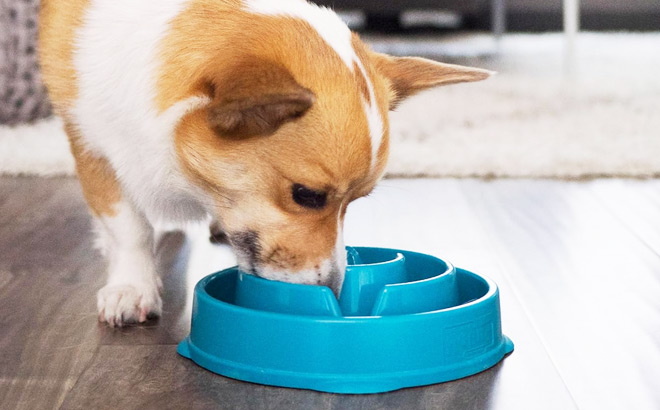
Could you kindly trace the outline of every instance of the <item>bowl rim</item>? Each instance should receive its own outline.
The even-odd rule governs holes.
[[[348,264],[347,263],[346,268],[353,267],[376,266],[380,266],[391,263],[396,262],[402,259],[406,259],[404,254],[402,252],[398,251],[397,251],[395,257],[392,259],[380,262],[370,263]],[[391,250],[396,251],[395,249],[383,248],[378,248],[380,249]],[[365,248],[363,247],[352,247],[353,249],[360,248]]]
[[[313,316],[301,315],[252,309],[226,302],[210,295],[206,290],[206,286],[213,280],[222,275],[227,275],[235,271],[237,275],[240,271],[236,265],[211,274],[199,280],[194,289],[194,297],[210,306],[239,314],[289,321],[316,323],[357,323],[378,321],[382,323],[391,323],[403,321],[430,319],[430,317],[463,309],[469,309],[490,299],[499,296],[499,290],[495,282],[489,278],[461,268],[454,268],[457,274],[469,275],[472,279],[484,281],[488,288],[485,294],[478,298],[456,306],[424,312],[413,313],[398,315],[370,316]],[[311,286],[304,285],[281,282],[285,285],[300,286]],[[332,291],[326,286],[321,286],[330,292]],[[242,272],[248,276],[249,273]]]

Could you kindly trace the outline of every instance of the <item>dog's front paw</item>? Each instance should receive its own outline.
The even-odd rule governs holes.
[[[99,316],[99,321],[106,322],[112,327],[120,327],[127,323],[144,322],[149,318],[160,316],[162,308],[162,302],[157,284],[152,285],[146,284],[108,284],[99,291],[97,300]]]

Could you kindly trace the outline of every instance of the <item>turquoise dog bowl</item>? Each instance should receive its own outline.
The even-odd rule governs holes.
[[[493,366],[513,350],[513,343],[502,334],[498,288],[492,281],[428,255],[407,251],[379,248],[348,248],[348,264],[342,292],[338,301],[328,287],[292,284],[267,280],[230,268],[203,278],[195,287],[190,335],[178,345],[178,353],[208,370],[232,378],[262,384],[339,393],[375,393],[454,380],[480,372]]]

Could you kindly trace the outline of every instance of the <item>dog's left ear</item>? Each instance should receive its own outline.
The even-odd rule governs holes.
[[[390,101],[390,109],[394,109],[403,100],[423,90],[433,87],[457,83],[479,81],[490,77],[494,72],[488,70],[457,65],[441,63],[419,57],[393,57],[388,55],[372,52],[371,57],[372,63],[378,72],[390,81],[391,94]]]
[[[215,98],[207,110],[209,125],[219,136],[233,138],[242,138],[270,135],[286,123],[301,117],[313,104],[315,97],[312,91],[297,83],[290,72],[281,65],[251,56],[247,56],[230,65],[226,71],[209,80],[207,86]]]

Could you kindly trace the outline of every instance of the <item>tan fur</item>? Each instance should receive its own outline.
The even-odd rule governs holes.
[[[89,0],[42,0],[40,12],[39,43],[40,60],[43,78],[56,111],[65,121],[65,128],[76,163],[76,169],[87,203],[94,214],[98,216],[112,216],[116,214],[115,204],[121,200],[121,191],[113,169],[106,158],[94,155],[85,149],[80,133],[69,117],[68,111],[74,103],[78,93],[77,77],[73,62],[75,32],[80,27],[85,9],[89,4]]]
[[[375,91],[376,103],[379,109],[381,117],[384,119],[383,124],[383,135],[381,143],[376,156],[374,171],[374,175],[383,175],[389,154],[389,121],[387,120],[392,101],[396,97],[393,93],[391,87],[391,80],[385,75],[379,71],[377,66],[373,62],[371,57],[374,53],[360,39],[358,35],[354,33],[352,35],[352,44],[357,56],[362,62],[366,62],[365,67],[370,78]],[[369,192],[374,187],[367,185],[364,189],[368,189],[364,195]]]
[[[245,137],[270,135],[284,123],[303,115],[313,104],[315,97],[311,91],[297,83],[288,70],[276,63],[256,58],[247,57],[227,65],[218,77],[211,80],[211,87],[214,91],[214,102],[208,109],[210,126],[221,136],[245,138]]]
[[[370,94],[368,88],[367,81],[361,71],[357,63],[358,62],[354,62],[353,69],[357,86],[361,93],[364,99],[367,104],[371,104],[372,103]]]
[[[106,158],[94,155],[85,149],[80,139],[80,135],[76,127],[65,121],[65,130],[69,138],[71,149],[76,161],[76,168],[85,198],[92,212],[97,216],[114,216],[117,212],[116,205],[121,199],[121,190],[113,169]]]
[[[75,31],[81,26],[84,11],[89,4],[89,0],[42,0],[39,19],[39,51],[41,68],[43,79],[48,88],[49,96],[55,108],[60,115],[66,115],[66,110],[74,103],[78,90],[75,70],[73,65],[74,39]]]
[[[211,82],[222,74],[232,62],[243,60],[246,55],[280,64],[292,73],[297,82],[314,91],[322,89],[348,92],[355,86],[354,82],[345,82],[346,76],[338,75],[349,70],[339,57],[308,23],[300,20],[274,16],[267,16],[249,13],[240,9],[241,2],[234,0],[191,0],[187,9],[170,24],[172,28],[163,41],[161,51],[163,62],[162,71],[159,77],[157,96],[157,106],[162,110],[191,95],[202,93],[212,96]],[[306,41],[291,41],[296,38],[304,38]],[[311,55],[316,61],[309,61]]]
[[[432,87],[465,82],[479,81],[487,78],[493,73],[487,70],[437,62],[426,59],[413,57],[394,57],[377,53],[371,53],[371,59],[379,72],[389,79],[393,95],[390,104],[391,109],[395,108],[401,101],[421,91]]]
[[[295,138],[306,138],[298,132],[309,128],[314,119],[305,116],[289,126],[285,124],[280,131],[268,137],[268,148],[264,149],[262,138],[249,138],[244,140],[226,139],[209,130],[204,111],[188,115],[182,122],[177,132],[176,147],[185,172],[216,198],[217,212],[223,219],[225,229],[232,231],[250,229],[262,233],[263,262],[281,265],[286,261],[294,263],[296,269],[309,268],[329,255],[337,237],[337,216],[347,204],[347,198],[362,195],[356,188],[362,188],[363,182],[358,185],[352,182],[369,178],[369,158],[359,159],[357,163],[348,165],[341,175],[314,158],[322,154],[323,148],[296,143]],[[307,210],[294,203],[291,197],[291,187],[292,183],[301,183],[309,187],[328,191],[328,205],[320,210]],[[233,225],[234,214],[239,212],[257,217],[246,226]],[[244,165],[228,170],[215,164],[226,161]],[[243,205],[241,209],[235,209],[232,201],[225,201],[227,197],[238,198]],[[268,225],[259,225],[260,220],[268,220]],[[271,206],[279,211],[273,216]],[[290,128],[290,133],[285,133],[283,128]]]

